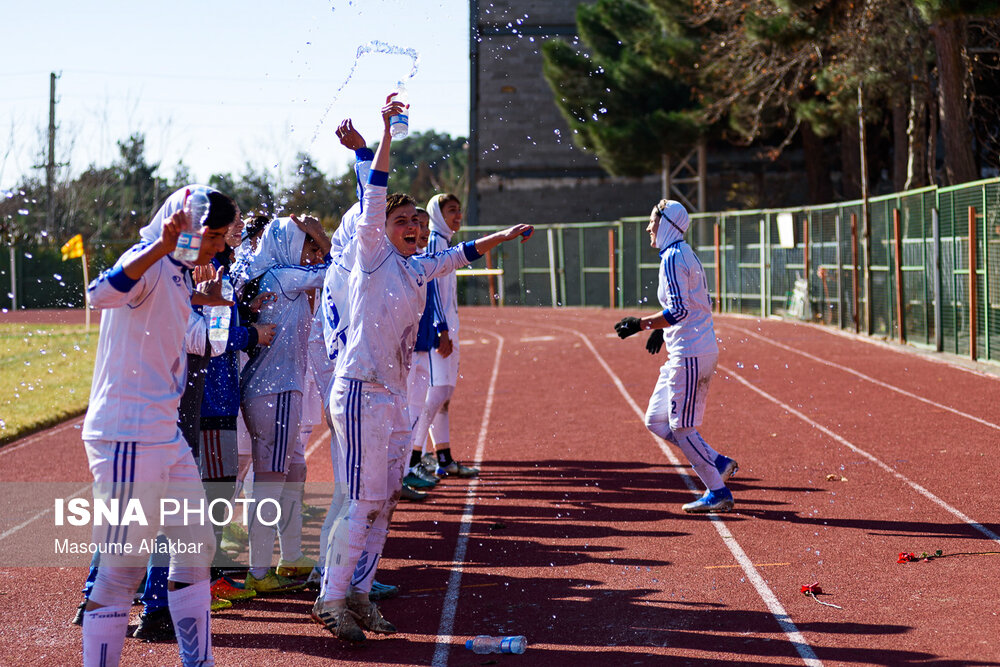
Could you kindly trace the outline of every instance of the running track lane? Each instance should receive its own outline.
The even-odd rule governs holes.
[[[868,460],[736,382],[727,382],[721,373],[715,384],[704,434],[721,450],[732,453],[744,463],[734,486],[742,512],[725,520],[753,560],[764,565],[785,563],[762,569],[777,592],[821,660],[889,664],[926,660],[942,655],[970,664],[977,659],[996,659],[996,652],[984,643],[983,634],[956,629],[987,626],[996,630],[996,615],[980,591],[979,571],[992,565],[990,557],[959,557],[911,566],[895,565],[896,552],[943,549],[947,552],[995,550],[995,543]],[[924,409],[925,405],[898,395],[851,398],[848,391],[859,391],[837,375],[826,377],[821,368],[799,367],[791,359],[773,359],[766,363],[790,362],[790,376],[773,378],[774,388],[793,391],[789,403],[841,408],[833,424],[847,423],[860,406],[885,405],[890,414],[905,415],[903,433],[877,454],[894,465],[926,447],[926,434],[942,416]],[[568,311],[565,317],[594,340],[633,390],[636,401],[643,405],[655,378],[655,362],[651,369],[639,336],[624,343],[607,335],[593,311]],[[834,343],[855,347],[858,356],[872,349],[887,373],[925,363],[949,383],[971,376],[967,371],[838,337],[807,327],[797,327],[823,351]],[[948,490],[968,480],[975,490],[963,495],[973,517],[992,518],[990,511],[983,515],[974,501],[996,497],[996,483],[991,477],[975,474],[959,475],[943,461],[927,467],[926,487],[946,498]],[[834,602],[854,601],[847,618],[797,595],[799,586],[818,579],[826,591],[836,591]],[[763,350],[739,348],[724,332],[723,362],[737,354],[748,369],[768,360]],[[992,442],[991,430],[965,418],[966,425],[947,424],[955,441],[963,442],[962,432],[981,445]],[[885,443],[887,433],[899,430],[898,419],[876,417],[863,419],[876,442]],[[961,619],[954,632],[943,631],[941,618]],[[841,469],[848,482],[829,483],[825,476]],[[959,470],[977,471],[960,459],[950,463]],[[978,377],[983,391],[996,380]],[[806,390],[825,387],[814,401]],[[784,334],[790,327],[781,323],[768,323]],[[750,380],[761,383],[770,374],[761,372]],[[722,564],[712,567],[721,575],[727,570]],[[906,635],[905,651],[900,647],[899,636]]]
[[[606,336],[621,312],[585,310],[472,309],[462,315],[471,337],[473,323],[506,337],[491,424],[485,438],[486,471],[478,488],[456,614],[455,639],[481,632],[527,633],[531,647],[518,663],[587,664],[590,652],[601,651],[601,662],[662,664],[665,655],[696,664],[716,664],[724,660],[778,664],[803,663],[773,618],[705,517],[687,517],[676,508],[692,496],[610,380],[586,349],[556,327],[581,330],[642,407],[656,377],[656,363],[646,356],[638,336],[626,343]],[[721,372],[714,385],[704,433],[711,443],[741,460],[741,472],[733,486],[742,510],[724,520],[822,661],[882,665],[948,660],[969,664],[999,657],[982,640],[997,633],[996,615],[985,607],[976,575],[991,565],[991,557],[956,558],[904,566],[893,563],[900,549],[984,550],[983,537],[885,471]],[[459,523],[468,505],[468,485],[447,479],[429,506],[402,505],[387,550],[384,579],[404,584],[408,596],[386,603],[387,615],[412,634],[375,642],[363,651],[334,650],[320,628],[302,621],[308,598],[255,603],[215,616],[219,664],[278,664],[293,656],[300,664],[327,664],[330,657],[356,664],[430,664]],[[749,383],[775,382],[764,390],[837,432],[856,423],[848,439],[897,467],[913,456],[941,415],[904,400],[893,411],[916,421],[898,425],[881,417],[850,421],[860,399],[866,406],[889,400],[880,393],[842,400],[858,389],[822,363],[804,366],[785,350],[771,363],[774,346],[736,348],[736,332],[725,331],[727,321],[745,327],[751,322],[720,317],[724,364],[733,367],[738,352]],[[463,348],[463,377],[453,411],[454,440],[468,451],[479,435],[495,341],[486,334]],[[7,608],[52,617],[57,606],[72,613],[81,570],[42,571],[30,597],[6,598]],[[926,479],[905,473],[976,519],[989,520],[962,500],[997,490],[991,478],[976,492],[977,475],[948,473],[948,457],[932,457]],[[79,630],[63,630],[62,615],[39,625],[18,641],[6,630],[4,644],[48,648],[68,642],[78,656]],[[844,610],[829,609],[798,595],[798,586],[817,579]],[[136,656],[170,665],[175,647],[129,643]],[[480,664],[486,659],[452,647],[448,665]],[[820,357],[830,346],[827,334],[798,326],[815,339]],[[947,384],[964,372],[931,363]],[[846,340],[848,360],[874,346]],[[842,466],[848,482],[826,482],[825,475]],[[777,329],[768,335],[789,336],[787,324],[760,323]],[[889,430],[902,430],[901,443],[883,436]],[[750,358],[767,372],[749,374]],[[916,355],[902,354],[903,364],[912,369]],[[310,477],[323,466],[312,456]],[[913,542],[929,539],[936,545],[915,547]],[[810,397],[803,386],[824,388]],[[794,370],[782,377],[785,362]],[[863,371],[874,372],[867,357]],[[923,435],[906,435],[915,426]]]

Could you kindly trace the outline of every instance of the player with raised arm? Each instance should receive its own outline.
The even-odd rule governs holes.
[[[668,360],[662,367],[645,415],[645,424],[650,431],[680,448],[707,489],[700,498],[681,507],[685,512],[698,513],[732,511],[734,499],[724,482],[739,470],[736,461],[718,453],[708,445],[696,429],[702,423],[709,387],[719,358],[705,273],[696,254],[683,238],[690,224],[689,214],[681,203],[671,200],[661,200],[653,209],[647,229],[652,247],[659,249],[660,258],[658,297],[663,311],[642,318],[625,317],[614,326],[622,339],[644,330],[653,330],[647,343],[647,350],[655,355],[666,341]]]
[[[384,131],[364,193],[362,217],[358,220],[349,286],[350,322],[345,347],[338,357],[331,407],[339,451],[336,482],[346,484],[346,499],[333,523],[329,540],[333,551],[324,571],[323,595],[313,607],[313,618],[338,637],[352,642],[366,639],[362,627],[376,633],[394,633],[395,629],[369,600],[369,590],[388,532],[388,522],[399,496],[411,431],[406,403],[407,378],[419,320],[425,305],[427,281],[460,268],[502,242],[531,233],[532,227],[522,224],[434,255],[416,255],[418,224],[415,202],[405,194],[386,197],[391,139],[389,118],[402,112],[404,106],[390,97],[382,110]]]
[[[228,197],[205,186],[191,185],[172,194],[140,234],[142,239],[87,288],[91,307],[103,309],[90,401],[82,435],[91,471],[95,480],[94,497],[138,500],[147,516],[159,517],[160,500],[170,498],[196,506],[206,500],[192,451],[178,428],[178,407],[187,372],[185,345],[194,294],[190,272],[191,266],[207,264],[225,245],[225,235],[236,214],[236,207]],[[106,667],[119,664],[132,598],[143,575],[149,552],[137,548],[161,532],[170,540],[198,547],[171,553],[167,596],[183,666],[214,666],[211,646],[209,568],[216,545],[210,524],[178,516],[160,527],[157,520],[114,527],[95,527],[93,540],[106,550],[85,610],[83,628],[83,667]],[[208,196],[209,212],[201,228],[201,248],[194,262],[182,262],[170,256],[189,220],[184,209],[188,196],[197,191]],[[232,305],[216,295],[198,299],[202,305]]]

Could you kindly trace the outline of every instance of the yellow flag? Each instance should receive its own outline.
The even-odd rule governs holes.
[[[82,234],[77,234],[64,244],[61,249],[63,262],[69,259],[79,258],[83,256],[84,252]]]

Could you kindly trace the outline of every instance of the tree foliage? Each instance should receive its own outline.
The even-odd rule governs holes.
[[[577,9],[577,22],[583,47],[560,40],[549,40],[542,45],[543,73],[554,93],[556,103],[573,132],[576,143],[597,153],[605,170],[619,176],[642,176],[659,169],[663,153],[677,158],[687,153],[703,133],[705,128],[684,76],[692,65],[697,49],[697,36],[685,31],[679,18],[688,7],[686,2],[660,2],[656,8],[636,0],[600,0],[595,4],[580,4]]]

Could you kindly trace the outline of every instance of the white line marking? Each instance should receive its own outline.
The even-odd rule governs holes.
[[[822,663],[783,607],[777,597],[764,580],[721,518],[715,515],[707,515],[723,541],[735,558],[779,625],[806,665],[813,667],[820,667]],[[640,419],[644,419],[644,413],[632,398],[617,375],[606,362],[593,345],[583,334],[573,331],[585,344],[608,374],[619,391]],[[681,467],[681,461],[671,449],[661,439],[650,433],[657,445],[674,466]],[[687,487],[696,495],[702,495],[690,474],[685,472],[681,477]]]
[[[40,518],[53,511],[52,507],[46,508],[48,509],[43,510],[21,523],[7,530],[0,534],[0,541],[12,535]],[[88,484],[73,493],[68,499],[78,497],[82,494],[91,489],[92,485]]]
[[[923,397],[882,381],[850,368],[783,344],[768,339],[752,331],[729,324],[729,327],[774,346],[805,357],[816,362],[838,369],[879,386],[898,393],[907,397],[947,411],[993,429],[1000,430],[1000,425],[988,421],[932,400]]]
[[[446,667],[453,638],[451,634],[454,627],[463,568],[476,499],[475,493],[480,479],[476,477],[469,482],[458,538],[453,558],[453,566],[450,572],[432,662],[432,667]],[[498,342],[491,375],[475,455],[475,466],[480,466],[483,457],[494,397],[501,356],[504,344],[504,337],[488,331]]]
[[[536,336],[532,337],[525,337],[520,339],[520,342],[524,343],[531,342],[547,342],[556,340],[556,337],[552,336]]]
[[[7,445],[0,447],[0,456],[16,451],[25,446],[46,438],[83,423],[84,416],[80,416],[71,421],[44,430],[19,441],[15,441]]]
[[[884,470],[905,483],[922,495],[972,527],[990,539],[1000,543],[1000,536],[969,517],[917,483],[897,471],[871,454],[855,445],[836,433],[816,422],[801,412],[777,398],[758,388],[732,370],[720,365],[717,368],[727,373],[736,380],[758,394],[809,424],[824,434],[874,463]]]

